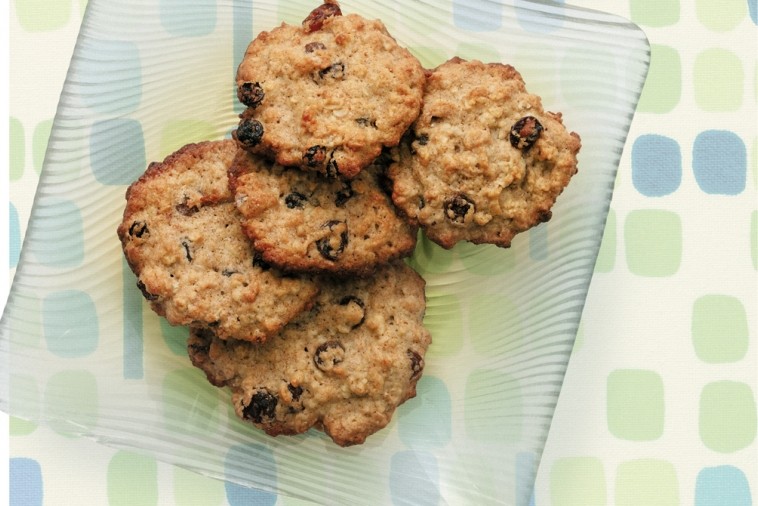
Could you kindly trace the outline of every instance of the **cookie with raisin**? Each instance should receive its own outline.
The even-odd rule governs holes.
[[[423,372],[425,354],[432,337],[422,324],[425,307],[424,280],[402,261],[394,261],[367,278],[326,278],[313,308],[288,324],[278,335],[259,345],[237,340],[221,340],[208,329],[192,329],[188,343],[188,352],[193,365],[203,370],[212,385],[230,388],[233,407],[239,417],[273,436],[302,434],[312,427],[324,431],[339,446],[359,444],[389,423],[397,406],[415,396],[417,383]]]
[[[242,218],[243,229],[266,262],[288,271],[329,272],[342,275],[353,274],[365,274],[393,259],[410,255],[415,246],[418,229],[400,216],[392,202],[387,188],[386,165],[382,157],[351,180],[341,176],[328,177],[322,174],[279,165],[259,156],[240,150],[229,170],[229,183]]]
[[[515,235],[551,218],[553,205],[577,170],[577,155],[581,147],[580,136],[565,129],[561,114],[545,111],[540,97],[527,91],[521,75],[511,65],[464,60],[456,57],[435,68],[427,79],[422,112],[399,147],[394,150],[389,175],[393,182],[393,201],[414,224],[418,224],[429,238],[445,248],[450,248],[458,242],[488,243],[507,248]]]
[[[263,31],[250,43],[237,70],[236,81],[239,101],[246,106],[233,136],[242,146],[252,152],[264,155],[284,166],[298,166],[316,172],[354,177],[380,154],[383,147],[397,145],[403,133],[419,114],[425,75],[419,61],[390,35],[381,21],[367,19],[356,14],[343,15],[336,1],[329,0],[309,14],[300,26],[284,23],[269,31]]]
[[[307,277],[285,276],[255,255],[241,227],[240,218],[228,185],[227,172],[238,149],[234,140],[225,140],[186,145],[160,162],[152,163],[141,177],[127,189],[125,211],[117,232],[128,264],[138,278],[138,286],[154,311],[175,325],[192,325],[212,329],[219,337],[255,341],[262,341],[279,331],[286,323],[310,307],[318,291],[317,282]]]

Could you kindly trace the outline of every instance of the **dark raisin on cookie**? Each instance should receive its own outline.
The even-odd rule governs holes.
[[[271,265],[263,259],[263,257],[261,253],[257,251],[254,251],[252,265],[261,269],[264,271],[270,270]]]
[[[307,197],[303,194],[297,191],[293,191],[285,196],[285,205],[290,209],[302,209],[307,201]]]
[[[303,392],[303,388],[300,386],[295,386],[290,383],[287,387],[294,401],[298,401]]]
[[[444,205],[446,217],[454,223],[464,223],[467,216],[474,213],[475,209],[474,203],[470,198],[463,194],[459,193],[446,200]]]
[[[142,281],[138,281],[137,286],[140,291],[145,299],[149,301],[154,301],[158,299],[158,296],[150,293],[147,289],[145,285]]]
[[[183,247],[187,261],[192,262],[193,260],[191,241],[185,238],[181,240],[181,246]]]
[[[332,261],[336,261],[342,253],[347,245],[348,241],[348,232],[347,225],[344,221],[336,220],[330,220],[323,225],[322,228],[328,228],[329,232],[326,236],[316,241],[316,246],[320,254],[326,259]]]
[[[257,146],[261,141],[264,134],[264,127],[260,122],[254,119],[243,119],[240,123],[235,134],[236,139],[245,147],[250,148]]]
[[[145,221],[134,221],[130,226],[128,231],[129,235],[135,237],[139,238],[143,238],[143,236],[149,235],[149,230]]]
[[[421,134],[417,136],[416,141],[418,144],[423,146],[428,144],[429,138],[427,134]]]
[[[310,53],[321,50],[325,50],[326,46],[322,43],[317,41],[313,42],[310,42],[305,45],[305,51],[306,53]]]
[[[330,17],[342,15],[339,5],[336,3],[329,3],[327,2],[312,10],[302,23],[303,28],[307,34],[321,29],[325,20]]]
[[[338,61],[318,71],[318,79],[321,80],[325,79],[326,77],[330,77],[334,79],[341,79],[345,77],[345,64]]]
[[[339,172],[339,168],[335,159],[334,158],[334,151],[332,151],[329,156],[328,161],[326,165],[326,175],[329,177],[337,177]]]
[[[371,127],[376,129],[377,127],[377,120],[372,118],[364,117],[360,117],[355,120],[358,125],[365,127]]]
[[[509,141],[514,148],[518,149],[525,153],[530,149],[539,138],[543,128],[540,122],[533,116],[525,116],[519,120],[511,127]]]
[[[360,298],[353,295],[349,295],[342,298],[338,303],[343,306],[347,306],[351,304],[357,305],[363,313],[362,316],[358,322],[352,326],[353,330],[364,323],[366,315],[366,310],[364,301]]]
[[[188,206],[186,196],[185,200],[181,203],[175,206],[176,211],[181,215],[189,217],[193,215],[199,211],[199,208],[196,206]]]
[[[262,102],[265,96],[265,93],[259,82],[243,82],[238,88],[237,95],[241,103],[248,107],[255,108]]]
[[[420,376],[423,371],[424,365],[424,360],[420,354],[408,348],[407,352],[407,356],[409,357],[411,364],[411,379],[415,378]]]
[[[258,390],[253,395],[248,405],[243,407],[243,417],[256,423],[262,423],[264,418],[273,418],[278,401],[277,397],[266,390]]]
[[[326,147],[321,145],[316,145],[307,149],[302,158],[304,163],[308,167],[316,167],[324,163],[326,159]]]
[[[317,368],[325,372],[332,370],[335,366],[339,364],[344,360],[345,350],[342,344],[339,341],[333,340],[322,343],[317,348],[314,355],[314,362]]]
[[[348,179],[342,182],[343,185],[341,189],[337,191],[335,199],[335,205],[338,207],[344,207],[347,201],[354,196],[354,191],[351,183]]]

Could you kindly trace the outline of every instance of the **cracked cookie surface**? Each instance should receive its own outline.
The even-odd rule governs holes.
[[[234,141],[226,140],[186,145],[160,162],[152,163],[141,177],[127,189],[125,213],[117,231],[128,263],[138,278],[138,286],[154,311],[174,325],[192,325],[213,329],[220,337],[262,341],[274,334],[289,321],[310,306],[318,291],[316,283],[307,277],[284,276],[257,258],[241,228],[239,215],[228,186],[227,171],[238,149]]]
[[[417,382],[422,375],[425,354],[432,337],[422,324],[425,307],[424,280],[400,260],[379,269],[372,277],[343,279],[329,278],[324,280],[321,291],[313,308],[290,323],[276,336],[259,345],[242,341],[218,339],[210,330],[192,329],[188,343],[188,352],[194,365],[204,371],[212,385],[230,388],[235,412],[242,419],[262,429],[270,435],[299,434],[313,427],[322,430],[341,446],[363,443],[367,437],[389,424],[396,407],[415,395]]]
[[[462,240],[508,247],[515,235],[551,218],[551,207],[577,170],[577,155],[581,145],[579,136],[564,127],[561,114],[544,111],[540,97],[527,91],[521,75],[510,65],[465,60],[455,57],[432,70],[427,80],[422,111],[401,145],[393,150],[394,163],[389,167],[389,175],[393,182],[393,200],[413,224],[419,225],[430,239],[447,249]]]
[[[406,49],[399,45],[379,20],[369,20],[355,14],[342,15],[336,2],[327,2],[308,16],[302,26],[283,24],[269,31],[263,31],[250,43],[237,71],[236,80],[239,100],[247,107],[233,135],[245,149],[264,155],[284,166],[301,166],[304,170],[354,177],[381,153],[382,148],[396,145],[407,128],[419,114],[422,98],[424,71],[417,59]]]
[[[229,180],[236,204],[242,216],[243,229],[265,261],[288,271],[303,271],[326,272],[343,275],[365,274],[393,259],[411,255],[416,243],[417,228],[399,215],[388,194],[385,167],[379,160],[352,179],[337,176],[329,177],[321,174],[275,164],[262,157],[240,150],[229,171]]]

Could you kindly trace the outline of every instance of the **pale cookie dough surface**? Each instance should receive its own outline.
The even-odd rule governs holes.
[[[388,194],[385,166],[378,162],[365,169],[356,178],[331,177],[290,167],[286,168],[255,155],[240,150],[230,169],[229,180],[236,204],[243,218],[243,229],[265,261],[288,271],[329,272],[342,275],[353,274],[365,274],[393,259],[411,255],[416,243],[417,228],[399,215]]]
[[[152,163],[146,171],[126,192],[127,203],[118,233],[128,264],[138,278],[138,286],[154,311],[175,325],[194,325],[213,329],[221,337],[260,341],[273,334],[301,312],[309,308],[318,291],[317,283],[307,278],[284,277],[258,260],[241,228],[240,219],[228,187],[227,171],[238,149],[233,140],[188,144],[159,163]]]
[[[263,154],[283,165],[300,166],[307,170],[353,177],[379,155],[383,147],[396,145],[407,128],[418,116],[422,101],[424,71],[417,59],[397,43],[379,20],[369,20],[355,14],[344,16],[330,12],[329,16],[297,26],[284,24],[270,31],[261,32],[249,45],[237,72],[238,97],[247,108],[234,135],[241,145],[252,152]]]
[[[393,200],[413,224],[419,224],[430,239],[448,249],[463,240],[475,243],[491,243],[503,247],[509,247],[514,235],[550,219],[552,205],[577,171],[577,154],[580,148],[580,136],[565,129],[560,113],[545,112],[538,96],[528,92],[519,73],[509,65],[465,60],[453,58],[432,71],[427,80],[422,111],[403,143],[393,151],[394,162],[388,172],[393,182]]]
[[[188,351],[193,364],[204,371],[211,384],[230,387],[235,411],[239,417],[273,435],[302,433],[313,427],[325,431],[338,445],[345,446],[363,443],[367,437],[389,424],[396,407],[415,395],[417,382],[422,375],[425,353],[432,338],[422,324],[425,309],[424,280],[401,261],[397,261],[368,278],[326,279],[314,308],[285,327],[279,335],[260,345],[234,340],[221,341],[208,331],[193,329],[188,344]]]

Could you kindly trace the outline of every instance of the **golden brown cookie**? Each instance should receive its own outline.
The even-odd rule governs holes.
[[[368,20],[356,14],[342,16],[337,2],[329,1],[309,14],[301,26],[284,24],[270,31],[261,32],[250,44],[238,68],[236,79],[239,99],[247,107],[233,136],[248,150],[268,157],[285,166],[300,166],[308,170],[353,177],[374,160],[385,146],[395,146],[407,128],[417,118],[421,106],[424,72],[418,60],[396,42],[379,20]]]
[[[461,240],[508,247],[514,235],[551,218],[551,208],[576,171],[580,139],[577,134],[566,130],[560,113],[545,112],[540,97],[528,92],[520,74],[510,65],[463,60],[456,57],[434,69],[427,79],[422,112],[410,130],[405,142],[393,151],[395,162],[390,166],[389,175],[393,181],[393,201],[413,223],[419,225],[430,239],[448,249]]]
[[[154,310],[175,325],[192,325],[212,329],[220,337],[263,342],[301,312],[309,308],[318,291],[317,283],[306,277],[283,276],[256,257],[240,226],[240,218],[228,187],[227,171],[238,149],[233,140],[188,144],[161,162],[151,164],[143,175],[127,189],[125,211],[118,232],[128,264],[138,278],[138,286]]]
[[[260,345],[236,340],[219,340],[211,331],[193,329],[188,344],[188,351],[193,364],[204,371],[212,385],[230,387],[235,411],[240,418],[257,426],[270,435],[300,434],[312,427],[325,431],[338,445],[345,446],[363,443],[367,437],[388,424],[397,406],[415,395],[417,382],[423,371],[425,353],[432,337],[422,324],[425,309],[424,280],[400,260],[381,268],[370,278],[326,279],[314,307],[286,326],[281,333]]]
[[[333,177],[275,164],[262,157],[241,150],[232,164],[229,175],[230,184],[238,208],[243,218],[243,229],[265,261],[288,271],[330,272],[338,275],[365,274],[393,259],[410,255],[416,245],[417,229],[398,214],[388,194],[385,167],[379,160],[351,180],[337,175]]]

